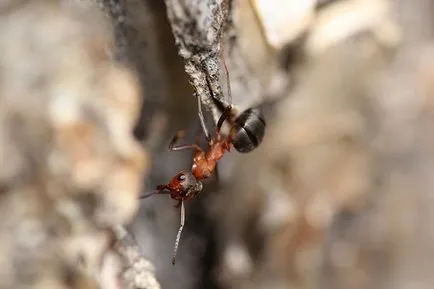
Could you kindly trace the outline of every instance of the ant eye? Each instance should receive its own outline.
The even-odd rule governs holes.
[[[177,179],[179,181],[184,181],[186,178],[184,174],[182,174],[178,176]]]

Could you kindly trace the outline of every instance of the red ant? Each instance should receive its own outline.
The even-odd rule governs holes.
[[[194,149],[193,165],[191,171],[182,171],[175,175],[167,185],[161,185],[157,186],[156,190],[141,197],[146,198],[155,194],[170,194],[171,198],[179,202],[175,207],[180,208],[181,212],[180,226],[176,238],[172,259],[172,264],[174,265],[180,238],[185,222],[185,214],[184,201],[192,199],[198,195],[201,191],[203,186],[201,180],[205,179],[211,176],[215,170],[218,162],[228,150],[228,153],[233,145],[237,152],[246,153],[251,151],[260,145],[265,133],[265,121],[259,109],[251,108],[246,110],[237,117],[237,111],[231,104],[227,105],[218,121],[214,137],[210,138],[208,142],[208,151],[204,152],[197,142],[193,144],[175,145],[178,140],[184,136],[184,130],[176,133],[169,145],[169,150],[176,151],[190,149]],[[220,132],[222,125],[227,120],[231,124],[231,128],[227,137],[223,137]],[[219,100],[215,99],[219,108],[225,105]]]
[[[140,197],[141,199],[146,198],[155,194],[170,194],[171,198],[178,201],[176,207],[181,209],[180,224],[174,246],[172,258],[172,264],[175,265],[175,261],[181,234],[185,223],[185,212],[184,201],[192,199],[198,195],[202,190],[203,186],[201,181],[211,176],[216,169],[218,161],[223,157],[226,151],[229,152],[232,146],[240,153],[247,153],[253,150],[260,145],[264,137],[266,124],[263,116],[259,109],[255,108],[249,108],[238,115],[238,110],[231,104],[226,103],[214,96],[208,77],[206,79],[210,93],[215,105],[222,113],[217,123],[214,137],[211,138],[206,127],[204,117],[202,112],[200,96],[197,98],[198,104],[198,115],[202,129],[208,142],[208,151],[205,152],[199,145],[199,140],[194,144],[175,145],[178,140],[184,137],[184,131],[177,132],[169,144],[169,150],[176,151],[190,149],[194,149],[193,165],[191,171],[184,170],[175,175],[169,183],[165,185],[158,185],[155,191],[153,191]],[[222,126],[225,121],[229,121],[230,127],[229,134],[225,137],[221,135],[220,131]],[[231,91],[228,70],[224,61],[223,62],[227,80],[228,96],[231,102]]]

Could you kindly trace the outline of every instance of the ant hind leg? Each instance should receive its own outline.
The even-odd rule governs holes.
[[[222,126],[225,120],[227,120],[232,112],[233,107],[232,106],[230,103],[225,109],[219,119],[216,128],[216,133],[219,134]]]

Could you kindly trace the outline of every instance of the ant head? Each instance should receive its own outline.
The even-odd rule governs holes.
[[[170,183],[169,182],[169,187],[173,188],[173,190],[179,192],[180,196],[180,197],[185,198],[196,195],[201,191],[203,186],[201,182],[196,179],[192,173],[193,172],[187,171],[182,171],[175,176],[174,176]]]

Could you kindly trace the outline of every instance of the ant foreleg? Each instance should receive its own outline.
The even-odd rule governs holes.
[[[198,144],[189,144],[179,145],[175,145],[179,140],[180,138],[184,137],[185,133],[185,131],[180,131],[176,133],[169,145],[169,149],[173,151],[176,151],[188,149],[194,149],[198,151],[202,151]]]
[[[172,265],[175,265],[176,257],[180,239],[182,231],[184,226],[185,220],[185,212],[184,203],[183,201],[179,201],[181,202],[180,213],[180,224],[176,238],[174,247],[173,251],[172,260]]]

